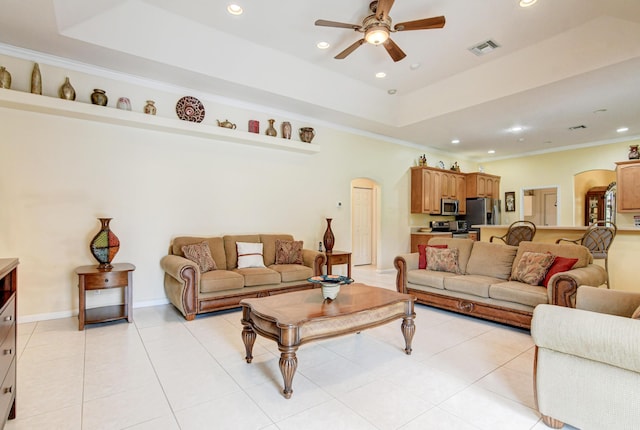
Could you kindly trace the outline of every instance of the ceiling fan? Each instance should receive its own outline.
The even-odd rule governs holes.
[[[445,16],[440,16],[399,23],[392,27],[392,21],[389,16],[389,12],[395,0],[380,0],[371,2],[369,6],[372,14],[364,18],[361,25],[344,23],[324,20],[317,20],[314,25],[323,26],[352,29],[360,33],[364,33],[364,37],[351,45],[334,57],[336,59],[344,59],[355,50],[366,42],[376,45],[382,44],[395,62],[402,60],[406,55],[400,48],[389,36],[391,32],[442,28],[445,24]]]

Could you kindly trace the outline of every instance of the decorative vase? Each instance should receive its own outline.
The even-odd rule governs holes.
[[[266,135],[274,137],[277,136],[277,132],[274,126],[275,119],[269,119],[269,126],[265,132]]]
[[[0,88],[10,89],[11,85],[11,75],[6,69],[4,66],[0,66]]]
[[[124,110],[131,111],[131,104],[130,100],[126,97],[120,97],[117,102],[116,107],[119,109]]]
[[[630,148],[628,156],[629,160],[640,159],[640,154],[638,150],[639,145],[630,145],[629,149]]]
[[[323,241],[325,248],[326,252],[328,253],[332,252],[333,246],[334,246],[335,238],[331,228],[331,224],[332,218],[327,218],[327,227],[323,237]]]
[[[311,127],[303,127],[299,129],[300,140],[306,143],[311,143],[311,142],[315,135],[315,130]]]
[[[146,104],[144,107],[144,113],[147,114],[152,115],[156,115],[157,110],[154,103],[156,103],[152,100],[148,100],[147,99]]]
[[[281,126],[282,132],[282,138],[286,139],[290,139],[291,138],[292,128],[290,122],[284,121]]]
[[[70,100],[75,100],[76,98],[76,94],[75,90],[71,84],[70,83],[69,77],[65,77],[65,81],[62,85],[59,90],[59,97],[63,99]]]
[[[42,80],[40,71],[38,63],[35,63],[32,71],[31,82],[31,93],[41,95],[42,93]]]
[[[248,125],[248,131],[251,133],[259,133],[259,121],[257,120],[249,120]]]
[[[106,95],[105,91],[101,89],[94,89],[94,91],[91,95],[91,100],[92,104],[98,105],[101,106],[106,106],[108,102],[108,98]]]
[[[90,249],[92,254],[100,264],[98,266],[99,269],[108,269],[112,268],[111,262],[119,250],[120,243],[118,238],[110,229],[109,224],[112,218],[97,218],[101,223],[101,229],[95,236],[90,243]]]

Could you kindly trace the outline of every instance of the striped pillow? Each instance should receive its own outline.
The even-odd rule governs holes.
[[[265,267],[263,257],[263,243],[236,242],[238,258],[238,268]]]

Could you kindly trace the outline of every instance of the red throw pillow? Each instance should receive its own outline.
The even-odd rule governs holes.
[[[426,269],[427,266],[426,247],[428,247],[444,249],[448,248],[448,245],[444,244],[445,245],[418,245],[419,259],[419,269]]]
[[[568,258],[557,256],[556,257],[552,265],[549,269],[541,285],[547,287],[549,281],[552,276],[557,273],[567,271],[571,269],[579,259],[575,258]]]

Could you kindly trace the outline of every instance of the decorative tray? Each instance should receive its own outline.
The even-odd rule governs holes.
[[[340,275],[318,275],[320,276],[315,276],[307,279],[308,282],[316,283],[329,284],[349,284],[353,282],[353,279]]]

